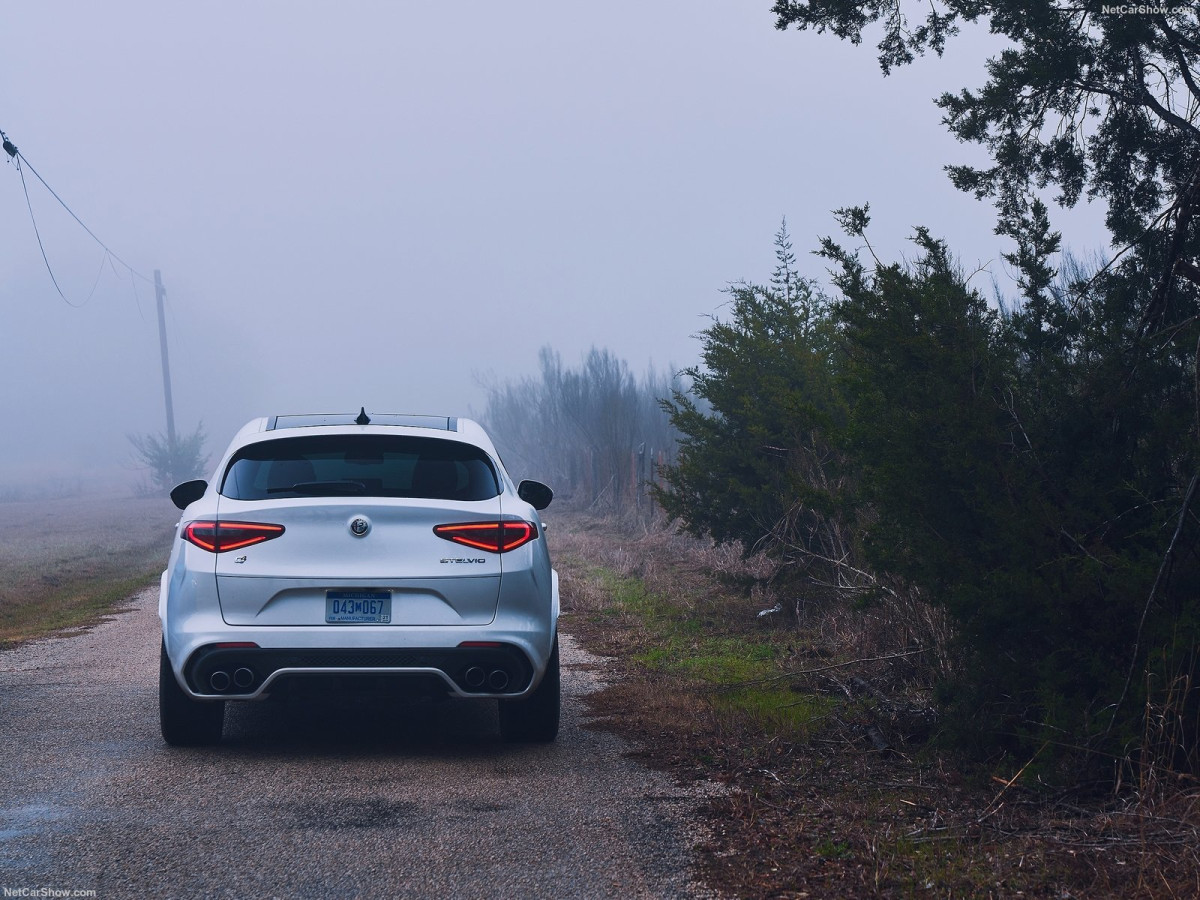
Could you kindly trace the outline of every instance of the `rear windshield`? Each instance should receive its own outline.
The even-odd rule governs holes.
[[[252,444],[239,450],[227,468],[220,490],[222,495],[241,501],[316,496],[379,496],[471,501],[489,499],[500,494],[496,473],[486,454],[475,446],[448,440],[386,435],[325,435],[276,439]]]

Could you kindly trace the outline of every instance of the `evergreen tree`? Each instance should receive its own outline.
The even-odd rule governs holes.
[[[731,286],[731,315],[728,321],[715,320],[702,334],[701,364],[686,371],[692,385],[687,393],[677,391],[665,406],[681,436],[677,463],[664,471],[665,489],[656,492],[664,509],[694,534],[710,535],[720,542],[740,542],[747,552],[764,548],[797,562],[805,572],[824,571],[847,553],[846,531],[835,509],[843,473],[829,440],[845,414],[834,384],[836,361],[825,296],[794,272],[794,257],[784,224],[775,238],[777,264],[770,288],[746,283]]]

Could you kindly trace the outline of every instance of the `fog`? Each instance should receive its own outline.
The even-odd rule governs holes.
[[[774,30],[769,1],[564,3],[266,2],[183,4],[49,0],[7,7],[0,65],[0,128],[82,221],[139,275],[108,257],[26,169],[29,197],[60,297],[43,262],[16,166],[8,161],[0,178],[1,486],[76,477],[88,483],[134,483],[128,435],[165,429],[153,286],[141,277],[163,272],[177,426],[183,432],[203,421],[215,455],[244,421],[257,415],[358,410],[468,415],[483,408],[482,383],[528,375],[545,343],[573,362],[594,345],[609,348],[636,370],[695,362],[698,332],[725,301],[721,288],[737,279],[767,280],[774,264],[772,240],[785,215],[803,274],[824,278],[823,263],[807,252],[835,228],[830,209],[870,201],[872,245],[884,260],[912,254],[913,225],[947,237],[968,270],[988,266],[973,284],[1012,289],[990,207],[952,189],[941,167],[983,158],[946,134],[931,97],[982,81],[982,60],[999,46],[984,33],[952,41],[944,60],[924,60],[884,79],[870,46],[854,48],[831,37]],[[1101,209],[1086,207],[1054,219],[1077,250],[1105,249]]]

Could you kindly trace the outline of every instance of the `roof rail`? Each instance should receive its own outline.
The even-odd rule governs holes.
[[[333,426],[358,424],[358,414],[348,413],[332,414],[290,415],[269,417],[264,430],[269,431],[287,428]],[[378,414],[370,417],[370,425],[377,426],[413,427],[458,432],[458,417],[399,414]]]

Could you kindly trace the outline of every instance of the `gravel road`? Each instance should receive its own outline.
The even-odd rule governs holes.
[[[596,661],[564,638],[564,720],[558,743],[534,748],[500,743],[493,704],[472,702],[387,707],[340,703],[229,705],[223,745],[202,750],[167,748],[159,738],[157,718],[157,589],[149,589],[130,600],[131,609],[84,633],[35,643],[0,653],[0,886],[1,896],[67,896],[74,891],[94,891],[94,897],[495,898],[704,897],[690,879],[690,816],[700,796],[622,756],[626,746],[616,736],[584,729],[581,696],[596,687]]]

